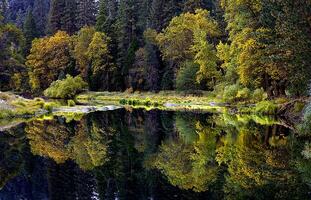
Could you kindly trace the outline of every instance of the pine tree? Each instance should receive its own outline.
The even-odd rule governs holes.
[[[61,29],[65,31],[70,34],[72,34],[76,32],[77,31],[76,24],[76,18],[75,20],[76,15],[76,11],[77,7],[76,0],[66,0],[65,4],[64,13],[64,14],[62,18],[62,22]]]
[[[16,17],[15,24],[18,28],[23,29],[24,21],[25,21],[24,19],[25,17],[23,11],[20,9],[19,9],[16,15]]]
[[[76,21],[76,26],[79,30],[80,29],[85,26],[90,26],[95,25],[96,21],[97,8],[97,4],[95,0],[77,0],[77,4]]]
[[[173,89],[174,73],[172,63],[165,63],[166,65],[162,62],[160,52],[158,48],[153,44],[152,44],[147,41],[145,48],[147,52],[148,71],[151,71],[146,79],[148,84],[147,88],[152,90],[165,89]],[[154,29],[159,33],[163,28],[167,27],[169,23],[173,17],[180,14],[182,10],[183,5],[181,1],[175,0],[152,0],[150,9],[149,13],[149,17],[148,28]],[[162,77],[162,80],[159,79]]]
[[[117,2],[113,0],[101,0],[99,4],[99,12],[96,21],[96,29],[97,31],[104,32],[110,36],[110,38],[113,33],[112,26],[114,23],[116,19],[117,11]]]
[[[7,19],[9,21],[16,24],[16,21],[18,18],[19,17],[20,22],[24,22],[27,12],[28,7],[33,8],[33,6],[34,0],[9,0],[11,1],[6,1],[8,2]],[[18,14],[19,12],[19,16]]]
[[[218,3],[214,0],[186,0],[184,4],[183,11],[184,12],[189,12],[194,13],[196,9],[206,9],[210,11],[211,12],[215,10],[215,4]]]
[[[76,4],[76,0],[52,0],[49,17],[48,33],[52,34],[59,30],[65,31],[70,34],[76,33],[77,29],[77,28],[75,24],[76,20],[76,15],[77,9]]]
[[[25,20],[23,32],[24,32],[25,40],[26,41],[24,50],[24,54],[26,55],[28,54],[31,47],[32,40],[38,36],[38,32],[36,26],[36,25],[32,12],[31,8],[29,8],[27,12],[27,15]]]
[[[8,3],[7,5],[7,0],[0,0],[0,16],[5,17],[7,13]]]
[[[177,0],[152,0],[150,11],[150,17],[149,15],[150,24],[149,22],[150,27],[158,31],[159,32],[160,31],[169,24],[170,20],[175,16],[180,14],[182,10],[182,6],[183,6],[181,2]]]
[[[115,64],[118,53],[117,42],[117,35],[116,22],[118,9],[118,5],[117,1],[113,0],[101,0],[99,3],[99,12],[97,17],[96,26],[96,31],[100,32],[104,32],[109,37],[110,37],[109,47],[110,53],[112,56],[112,60]],[[121,71],[119,70],[115,70],[119,72]],[[119,76],[116,73],[115,76]]]
[[[48,15],[50,7],[50,0],[35,0],[34,2],[33,13],[34,19],[35,19],[38,32],[39,36],[41,36],[45,35],[47,23],[48,21]]]
[[[134,62],[135,58],[135,53],[138,48],[137,33],[137,5],[134,0],[127,0],[125,1],[121,1],[119,8],[118,13],[116,24],[117,39],[118,45],[118,57],[117,64],[121,71],[122,76],[125,77],[128,75],[128,72]]]
[[[52,0],[50,8],[48,23],[47,31],[49,34],[53,34],[55,33],[62,28],[62,23],[61,19],[63,18],[64,14],[65,0]]]

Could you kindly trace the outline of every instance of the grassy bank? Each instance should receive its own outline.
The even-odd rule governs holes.
[[[97,104],[108,104],[106,103],[116,104],[133,107],[134,108],[156,109],[171,110],[180,110],[184,109],[195,110],[206,110],[211,111],[241,113],[252,113],[273,115],[277,114],[284,104],[286,104],[292,100],[283,98],[272,100],[265,100],[258,102],[252,100],[233,102],[228,103],[222,99],[213,96],[208,92],[198,95],[194,95],[182,93],[178,93],[174,91],[164,91],[166,92],[152,93],[148,92],[144,93],[132,93],[110,92],[88,92],[81,94],[76,97],[76,102],[88,104],[90,103]],[[294,112],[301,112],[304,106],[304,102],[298,102],[292,106],[294,106]]]
[[[157,108],[158,109],[168,110],[191,109],[211,109],[222,108],[224,107],[222,102],[212,98],[208,93],[203,93],[201,96],[189,95],[172,91],[164,91],[166,92],[153,93],[149,92],[139,93],[132,93],[110,92],[89,92],[81,94],[76,97],[77,102],[86,104],[90,103],[97,104],[114,104],[126,106],[129,106],[133,108],[143,108],[148,110]]]
[[[12,118],[32,116],[40,113],[44,111],[45,104],[46,104],[44,100],[40,98],[36,98],[32,100],[23,98],[19,96],[15,95],[11,93],[2,93],[1,91],[0,96],[0,118]]]
[[[291,116],[295,115],[299,117],[305,105],[306,101],[293,100],[282,98],[271,100],[264,100],[259,102],[255,102],[250,100],[247,101],[227,102],[220,98],[214,97],[209,93],[205,92],[195,95],[183,93],[179,93],[174,91],[164,91],[166,92],[153,93],[149,92],[141,93],[100,92],[87,92],[76,96],[75,101],[71,100],[64,101],[66,106],[75,106],[75,103],[90,105],[120,105],[129,109],[142,108],[148,110],[155,109],[176,111],[177,110],[189,110],[193,111],[198,110],[202,111],[224,113],[239,114],[254,114],[275,115],[285,109],[285,113]],[[48,102],[40,98],[36,98],[32,100],[20,97],[11,93],[0,93],[0,118],[25,117],[37,115],[47,112],[51,112],[56,108],[65,104],[57,101]],[[287,107],[286,105],[291,105]]]

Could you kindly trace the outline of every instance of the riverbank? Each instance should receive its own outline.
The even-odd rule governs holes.
[[[0,118],[9,118],[16,117],[14,118],[23,117],[30,117],[35,115],[39,115],[46,112],[44,108],[46,104],[46,103],[43,99],[39,98],[31,99],[27,99],[9,92],[0,92]]]
[[[209,112],[236,114],[253,114],[282,116],[294,122],[299,122],[302,116],[302,112],[305,106],[310,99],[306,98],[296,99],[289,99],[281,98],[273,100],[266,100],[258,102],[250,101],[226,102],[221,99],[213,97],[207,92],[203,92],[199,94],[192,94],[180,93],[173,91],[164,91],[166,92],[153,93],[149,92],[139,93],[103,92],[86,92],[76,96],[75,101],[69,100],[63,104],[46,101],[40,98],[30,99],[26,99],[12,93],[0,93],[0,118],[25,117],[30,117],[50,112],[72,106],[76,107],[75,104],[89,106],[99,106],[99,110],[103,106],[112,105],[124,107],[131,109],[140,108],[148,110],[154,109],[175,111],[182,110],[182,111],[187,110],[192,111],[197,110]],[[72,101],[73,105],[66,104]]]
[[[305,105],[308,101],[308,99],[294,99],[280,98],[272,100],[265,100],[257,102],[252,100],[233,102],[226,102],[222,99],[211,96],[208,92],[197,95],[182,93],[178,93],[174,91],[164,91],[166,92],[153,93],[149,92],[139,93],[104,92],[88,92],[81,94],[76,97],[76,102],[84,104],[104,104],[108,102],[118,105],[128,106],[136,108],[172,110],[197,110],[195,109],[212,111],[236,113],[248,113],[272,115],[287,113],[295,113],[295,116],[300,115]]]

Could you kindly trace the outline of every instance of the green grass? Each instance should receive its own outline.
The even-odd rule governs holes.
[[[141,93],[132,93],[110,92],[90,92],[78,95],[76,99],[80,102],[87,102],[91,101],[98,102],[111,102],[118,103],[124,105],[142,105],[160,107],[167,103],[184,104],[201,104],[206,105],[213,101],[220,102],[222,100],[213,98],[209,93],[203,93],[201,97],[193,95],[180,92],[170,91],[163,91],[158,93],[147,92]]]
[[[0,98],[1,100],[5,100],[7,108],[3,107],[5,108],[0,109],[0,117],[1,119],[8,118],[12,118],[25,117],[32,116],[39,112],[41,110],[49,110],[47,108],[52,106],[52,105],[49,105],[49,103],[40,98],[30,99],[26,99],[10,93],[0,93],[1,94]],[[55,106],[56,106],[54,103],[53,106]]]
[[[105,104],[109,104],[109,103],[127,106],[134,108],[156,109],[169,110],[180,110],[184,109],[193,110],[203,110],[220,112],[224,112],[233,111],[237,113],[248,113],[272,115],[276,114],[280,104],[284,103],[285,99],[279,103],[280,100],[275,100],[270,101],[266,100],[258,102],[254,104],[250,104],[242,101],[229,104],[228,106],[223,99],[215,97],[210,92],[204,92],[199,96],[173,91],[161,91],[163,92],[155,93],[148,92],[140,93],[132,93],[110,92],[88,92],[80,95],[76,97],[76,101],[82,103]]]

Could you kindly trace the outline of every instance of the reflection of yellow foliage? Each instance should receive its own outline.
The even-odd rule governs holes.
[[[98,127],[94,126],[92,127],[90,131],[85,127],[86,123],[81,123],[78,127],[78,129],[75,136],[71,139],[70,145],[72,152],[72,157],[81,168],[87,170],[93,169],[95,167],[103,165],[108,159],[107,158],[107,144],[103,141],[103,137],[101,135],[101,131]]]
[[[196,141],[191,144],[186,144],[183,140],[171,141],[166,142],[161,145],[159,154],[154,159],[154,166],[162,171],[166,175],[170,182],[170,183],[183,189],[192,189],[195,191],[200,192],[208,190],[208,186],[216,181],[219,169],[215,161],[216,140],[215,133],[211,127],[203,126],[200,122],[196,122],[195,129],[198,136]]]
[[[228,166],[229,175],[227,178],[227,182],[231,184],[245,189],[249,189],[265,185],[271,182],[288,180],[292,178],[292,173],[289,169],[288,155],[287,151],[283,148],[272,150],[261,140],[260,134],[256,134],[259,130],[244,127],[240,132],[232,150],[233,154],[232,160],[229,161]]]
[[[87,127],[87,121],[82,119],[78,124],[76,132],[74,136],[70,137],[72,134],[66,126],[58,123],[56,120],[49,120],[43,121],[41,120],[29,122],[26,131],[31,148],[32,154],[51,158],[57,163],[64,163],[66,160],[71,159],[75,161],[82,169],[89,170],[102,165],[107,161],[107,142],[104,137],[104,131],[94,123]]]
[[[70,156],[69,152],[66,145],[66,141],[69,137],[69,133],[66,127],[58,124],[53,121],[31,121],[26,129],[27,137],[31,146],[31,150],[33,154],[52,158],[55,162],[60,163],[64,163]]]

